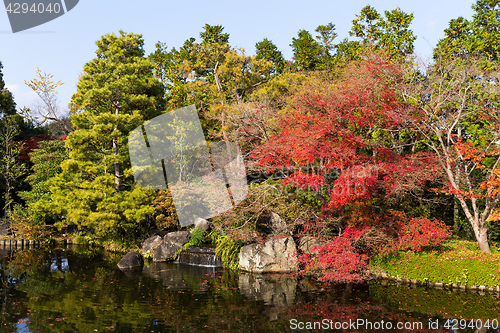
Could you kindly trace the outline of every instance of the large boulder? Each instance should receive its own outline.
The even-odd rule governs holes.
[[[121,259],[117,265],[119,269],[130,269],[142,267],[144,265],[144,261],[142,255],[136,252],[130,251],[132,252],[129,252]]]
[[[190,233],[187,231],[178,231],[176,232],[172,232],[165,235],[164,239],[165,241],[169,241],[179,246],[182,246],[189,241],[190,237]]]
[[[163,240],[161,236],[157,235],[150,237],[143,242],[141,250],[144,253],[154,252],[159,245],[160,245]]]
[[[252,272],[259,273],[277,272],[281,273],[290,272],[295,272],[298,270],[297,257],[296,258],[297,249],[294,241],[292,237],[285,237],[287,238],[274,239],[267,241],[264,245],[258,244],[252,244],[242,247],[239,256],[239,264],[241,269]]]
[[[155,261],[164,261],[172,259],[177,251],[186,243],[190,240],[190,235],[188,231],[180,231],[176,232],[172,232],[166,235],[160,245],[156,248],[153,259]]]
[[[299,250],[303,253],[313,253],[318,252],[316,248],[314,252],[310,249],[315,246],[321,246],[325,244],[316,238],[309,236],[305,236],[300,239],[299,244]]]

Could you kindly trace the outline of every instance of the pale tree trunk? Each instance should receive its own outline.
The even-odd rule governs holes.
[[[120,191],[120,166],[118,161],[116,161],[114,165],[115,188],[115,193],[121,192]],[[113,149],[113,154],[116,159],[118,159],[118,146],[117,137],[115,134],[112,139]],[[119,107],[115,107],[115,116],[119,116]],[[116,131],[118,126],[118,120],[116,120],[114,131]]]
[[[477,241],[479,246],[480,250],[486,252],[491,253],[487,237],[488,228],[485,224],[484,217],[478,214],[477,206],[473,202],[474,216],[470,211],[464,199],[459,199],[459,201],[467,218],[471,224]]]

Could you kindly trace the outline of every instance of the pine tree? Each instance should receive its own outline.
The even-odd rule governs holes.
[[[12,115],[16,113],[16,106],[12,93],[5,87],[5,83],[3,79],[3,75],[2,70],[3,66],[1,62],[0,63],[0,118],[4,116],[5,115]]]
[[[98,235],[120,237],[135,229],[152,210],[148,205],[152,198],[153,192],[134,186],[127,145],[128,133],[145,121],[160,114],[164,106],[163,98],[164,92],[161,84],[153,75],[151,63],[144,56],[142,36],[120,31],[120,37],[113,34],[104,35],[97,43],[97,57],[85,65],[83,74],[77,86],[77,93],[72,96],[72,124],[77,130],[68,136],[66,143],[69,153],[69,158],[61,164],[62,173],[50,180],[52,196],[51,206],[52,212],[66,215],[67,223],[87,227]]]

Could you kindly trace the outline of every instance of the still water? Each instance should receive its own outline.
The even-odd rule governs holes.
[[[500,301],[496,296],[397,286],[386,286],[376,283],[356,285],[326,286],[288,276],[276,275],[257,275],[171,263],[149,263],[140,271],[122,272],[115,266],[122,256],[87,247],[8,251],[0,249],[1,308],[0,332],[289,332],[293,331],[372,332],[445,332],[446,319],[456,318],[456,332],[499,332],[499,329],[477,330],[478,318],[484,323],[489,320],[490,325],[500,318]],[[399,322],[404,329],[396,329]]]

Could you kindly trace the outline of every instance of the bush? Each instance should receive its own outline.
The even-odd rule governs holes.
[[[159,230],[168,231],[176,231],[179,227],[179,223],[178,219],[171,194],[169,190],[159,190],[156,194],[155,198],[152,202],[151,205],[154,209],[153,217],[155,225]]]
[[[321,246],[315,246],[311,248],[312,253],[303,254],[298,256],[299,263],[303,265],[303,269],[300,274],[303,275],[313,275],[319,277],[319,281],[327,281],[344,283],[347,282],[359,282],[363,280],[361,273],[368,267],[367,262],[369,258],[365,255],[357,253],[353,245],[354,242],[361,237],[366,229],[361,229],[347,228],[343,236],[338,236],[328,243]]]
[[[15,205],[13,211],[10,216],[9,220],[10,228],[17,238],[36,240],[47,240],[57,231],[54,227],[50,225],[46,225],[42,222],[37,222],[30,212],[28,208],[24,208],[19,205]]]
[[[409,250],[417,252],[421,251],[423,249],[429,249],[439,245],[451,235],[451,232],[447,226],[443,222],[436,219],[416,218],[412,218],[409,222],[400,226],[399,231],[400,241],[397,246],[397,250]]]

